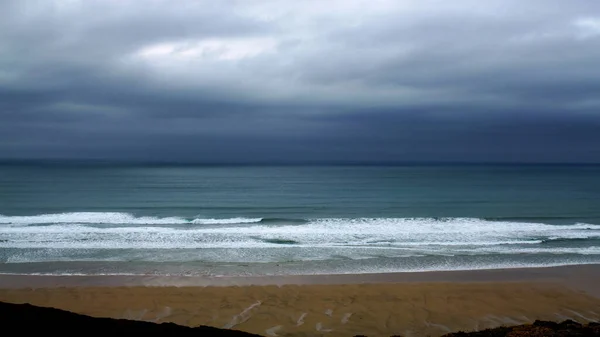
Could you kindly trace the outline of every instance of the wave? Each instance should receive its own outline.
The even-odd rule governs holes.
[[[262,221],[262,218],[247,218],[239,217],[222,219],[208,218],[196,218],[191,220],[181,217],[162,217],[142,216],[138,217],[130,213],[116,212],[73,212],[69,213],[45,214],[29,216],[10,216],[0,215],[0,224],[19,225],[69,224],[92,224],[125,225],[173,225],[196,224],[214,225],[219,224],[236,224],[257,223]]]
[[[531,254],[547,254],[562,255],[566,254],[577,255],[600,255],[600,247],[576,247],[566,248],[562,247],[556,248],[539,248],[535,247],[527,248],[516,248],[516,247],[504,250],[495,250],[488,247],[486,248],[482,248],[470,250],[465,252],[469,255],[481,255],[486,254],[497,255],[502,254],[500,255],[520,254],[518,255]]]
[[[262,224],[269,224],[282,225],[297,224],[297,225],[309,223],[307,222],[311,221],[307,219],[287,218],[264,218],[259,222]]]
[[[300,242],[294,240],[282,239],[276,238],[272,238],[274,239],[259,239],[264,242],[269,243],[284,245],[289,245],[300,244]]]
[[[414,252],[451,254],[491,247],[492,251],[509,251],[513,246],[524,250],[563,239],[561,246],[598,246],[597,242],[583,245],[576,241],[567,241],[576,238],[600,238],[600,225],[583,223],[563,224],[552,224],[510,221],[492,221],[475,218],[328,218],[316,219],[250,218],[240,217],[220,219],[214,218],[204,218],[188,219],[180,217],[137,217],[128,213],[81,213],[46,214],[31,216],[0,216],[0,224],[9,224],[0,228],[0,248],[36,248],[103,249],[187,249],[210,248],[264,248],[268,247],[354,249],[391,249]]]
[[[249,218],[235,217],[237,218],[217,219],[202,219],[198,218],[191,221],[192,224],[211,224],[209,225],[218,224],[243,224],[258,223],[262,221],[264,219],[260,218]]]
[[[570,216],[520,216],[516,217],[512,216],[506,216],[504,217],[488,217],[484,218],[484,219],[492,221],[538,221],[559,220],[570,220],[573,218]]]
[[[341,218],[332,218],[310,219],[254,217],[250,218],[243,217],[221,218],[188,218],[176,216],[165,217],[147,216],[137,216],[130,213],[120,212],[69,212],[65,213],[42,214],[27,216],[14,216],[0,215],[0,224],[21,225],[75,224],[162,225],[207,224],[251,224],[272,225],[310,224],[324,225],[330,227],[338,226],[351,227],[357,226],[366,227],[389,226],[417,227],[421,227],[426,230],[431,226],[443,226],[445,231],[452,231],[458,226],[460,231],[467,230],[479,230],[483,227],[487,229],[492,227],[496,230],[509,231],[516,227],[520,229],[529,228],[560,228],[566,226],[572,229],[586,229],[591,230],[600,229],[600,225],[584,223],[564,224],[548,224],[541,222],[507,220],[471,218]]]
[[[595,240],[600,240],[600,236],[586,236],[584,237],[559,237],[543,239],[540,243],[545,244],[559,244],[580,243],[589,242]]]

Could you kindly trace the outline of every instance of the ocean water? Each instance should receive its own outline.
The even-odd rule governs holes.
[[[600,263],[600,165],[572,165],[335,166],[327,167],[93,165],[6,164],[0,165],[0,273],[69,274],[146,274],[219,276],[246,275],[311,274],[457,270]]]

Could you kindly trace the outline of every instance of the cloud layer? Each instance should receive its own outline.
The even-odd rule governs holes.
[[[457,161],[600,162],[600,2],[590,0],[474,1],[395,1],[389,0],[275,1],[49,0],[40,1],[3,0],[0,4],[0,158],[62,158],[215,162],[362,162]]]

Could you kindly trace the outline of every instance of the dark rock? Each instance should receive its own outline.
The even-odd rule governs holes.
[[[118,336],[123,336],[127,334],[141,335],[186,336],[209,336],[242,337],[259,336],[254,334],[233,330],[228,330],[205,326],[201,326],[193,328],[182,326],[172,323],[165,323],[161,324],[121,319],[97,318],[77,314],[57,309],[37,307],[29,304],[13,304],[0,302],[0,326],[2,334],[6,333],[12,335],[29,335],[33,333],[43,333],[49,335],[91,335],[114,334]]]
[[[536,321],[532,324],[522,325],[510,327],[502,327],[475,332],[464,332],[450,333],[442,337],[596,337],[600,337],[600,323],[591,323],[584,325],[571,320],[567,320],[560,323],[545,321]]]
[[[507,335],[511,330],[511,328],[503,327],[492,329],[486,329],[481,331],[473,332],[465,332],[461,331],[445,335],[444,337],[448,336],[457,337],[503,337]]]
[[[582,327],[583,326],[579,323],[571,320],[567,320],[560,323],[546,321],[542,321],[536,320],[533,324],[533,326],[544,327],[550,328],[555,330],[558,329],[577,329]]]

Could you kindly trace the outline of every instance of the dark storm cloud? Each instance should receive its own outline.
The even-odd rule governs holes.
[[[76,158],[236,162],[403,161],[600,161],[600,11],[597,1],[462,1],[458,2],[424,1],[159,1],[30,0],[0,2],[0,158]]]

